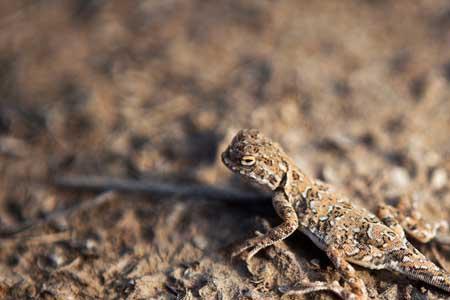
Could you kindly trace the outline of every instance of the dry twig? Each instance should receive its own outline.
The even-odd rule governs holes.
[[[179,196],[177,197],[201,198],[211,200],[224,201],[230,203],[241,203],[252,204],[271,201],[271,197],[267,195],[249,192],[241,191],[229,188],[221,188],[212,186],[197,184],[191,184],[185,185],[177,184],[159,183],[125,179],[119,179],[106,177],[90,176],[82,177],[64,177],[55,179],[54,183],[57,187],[69,189],[81,189],[95,191],[105,191],[110,190],[122,192],[148,194],[156,197]]]
[[[113,199],[117,194],[113,191],[109,191],[101,194],[94,198],[93,199],[81,202],[78,204],[65,209],[56,211],[48,215],[44,218],[36,220],[32,220],[24,223],[18,226],[7,228],[0,228],[0,238],[7,238],[15,235],[22,232],[38,226],[42,226],[50,223],[55,220],[59,218],[65,217],[66,218],[76,213],[87,210],[100,205]]]

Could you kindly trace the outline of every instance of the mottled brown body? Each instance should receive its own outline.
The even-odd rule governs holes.
[[[450,292],[450,275],[432,263],[408,242],[402,228],[419,240],[425,242],[433,239],[437,226],[428,225],[417,213],[413,214],[403,206],[396,208],[386,205],[380,207],[379,214],[381,219],[364,209],[353,206],[345,197],[330,192],[327,186],[306,176],[290,159],[277,144],[269,140],[256,130],[241,130],[235,137],[230,145],[222,155],[223,163],[233,171],[274,190],[273,203],[275,209],[284,222],[271,230],[265,235],[256,237],[247,241],[233,255],[247,251],[247,262],[260,250],[287,237],[297,229],[303,232],[321,249],[325,251],[339,272],[346,278],[352,289],[347,299],[364,299],[368,297],[364,282],[358,278],[350,263],[373,269],[385,269],[402,273],[411,278],[420,280]],[[404,216],[401,212],[409,212],[409,216]]]

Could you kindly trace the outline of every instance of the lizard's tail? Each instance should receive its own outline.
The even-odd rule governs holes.
[[[401,273],[410,278],[415,280],[419,280],[441,289],[450,292],[450,273],[446,272],[424,257],[418,257],[404,256],[401,262],[395,261],[391,262],[388,269]]]

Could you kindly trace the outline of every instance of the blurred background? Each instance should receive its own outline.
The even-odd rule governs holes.
[[[134,1],[76,0],[0,1],[0,227],[13,228],[90,199],[96,194],[56,188],[50,183],[55,177],[95,175],[157,182],[186,183],[249,188],[221,165],[220,152],[240,128],[257,128],[280,143],[306,173],[331,183],[351,195],[361,205],[373,210],[377,199],[392,200],[406,192],[416,193],[419,208],[432,220],[450,219],[450,198],[448,179],[450,168],[450,3],[444,0],[396,1],[380,0],[348,1],[196,0]],[[254,284],[239,264],[231,264],[226,247],[252,234],[257,213],[248,208],[181,197],[152,201],[152,197],[123,194],[116,200],[23,233],[5,236],[0,247],[0,296],[12,299],[38,298],[53,299],[182,299],[198,298],[209,299],[278,299],[278,286],[291,280],[274,270],[262,287]],[[326,272],[327,260],[323,257],[322,271],[308,268],[307,262],[317,256],[317,250],[299,234],[290,244],[311,276],[331,278],[334,272]],[[378,276],[364,272],[376,297],[401,297],[389,294],[395,281],[387,275]],[[387,179],[382,188],[373,188],[380,177]],[[275,226],[279,221],[270,210],[267,217]]]

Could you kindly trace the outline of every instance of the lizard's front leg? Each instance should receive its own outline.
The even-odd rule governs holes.
[[[309,279],[297,260],[294,254],[289,250],[281,247],[277,244],[274,244],[273,247],[268,248],[266,252],[274,262],[280,272],[282,272],[285,276],[289,276],[289,279],[296,283],[295,287],[289,286],[281,286],[277,289],[283,294],[280,299],[291,299],[291,296],[299,296],[324,291],[332,292],[342,299],[347,300],[356,299],[356,296],[349,289],[342,286],[337,281],[329,282],[318,281],[310,282]],[[268,222],[264,222],[263,226],[266,232],[271,229]],[[256,233],[260,235],[264,235],[260,232]]]
[[[283,219],[283,223],[271,229],[265,234],[248,240],[238,247],[232,254],[232,256],[236,256],[247,250],[250,250],[245,258],[247,265],[253,256],[262,249],[272,245],[276,242],[284,239],[291,235],[298,227],[298,218],[295,210],[292,205],[288,200],[284,192],[280,189],[275,191],[272,201],[277,214]]]
[[[357,299],[359,300],[368,299],[367,291],[365,284],[357,275],[355,270],[352,265],[345,260],[345,254],[343,253],[333,246],[331,246],[326,252],[331,261],[338,271],[344,278],[349,284],[353,291],[354,295],[352,294],[348,299]]]
[[[404,237],[404,232],[418,241],[422,243],[428,243],[436,237],[437,231],[441,228],[445,228],[448,226],[446,222],[430,223],[425,220],[417,210],[414,204],[409,196],[403,196],[395,207],[387,204],[380,204],[378,208],[378,216],[386,225],[396,232],[399,236]]]

